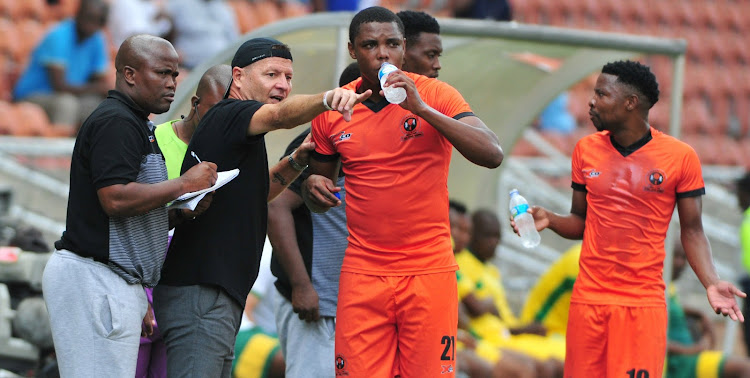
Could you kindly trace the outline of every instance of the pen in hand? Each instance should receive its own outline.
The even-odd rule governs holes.
[[[191,155],[199,162],[197,163],[202,163],[202,161],[198,157],[194,151],[191,151]]]

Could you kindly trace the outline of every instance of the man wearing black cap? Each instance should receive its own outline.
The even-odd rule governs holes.
[[[350,120],[352,107],[370,96],[371,90],[361,94],[339,88],[321,94],[287,97],[291,91],[292,57],[288,47],[280,42],[270,38],[257,38],[245,42],[237,51],[232,61],[232,79],[226,97],[205,114],[191,140],[182,168],[183,172],[198,164],[198,159],[216,162],[219,172],[239,168],[239,176],[216,192],[210,210],[176,228],[164,266],[160,283],[154,291],[154,311],[167,345],[169,376],[229,377],[233,358],[235,338],[239,326],[244,303],[257,275],[266,232],[267,204],[306,168],[312,143],[306,145],[272,168],[269,173],[264,137],[265,133],[306,123],[327,110],[336,110]]]

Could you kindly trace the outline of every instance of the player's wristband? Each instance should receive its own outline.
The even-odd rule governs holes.
[[[301,165],[297,162],[294,160],[293,155],[296,151],[296,149],[288,156],[288,160],[291,166],[296,170],[300,172],[305,170],[308,166],[309,165]]]
[[[323,104],[326,109],[330,111],[334,110],[327,102],[327,95],[332,91],[330,90],[326,92],[325,93],[323,99]]]

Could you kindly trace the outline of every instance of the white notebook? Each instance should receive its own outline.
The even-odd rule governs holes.
[[[218,177],[216,182],[212,187],[193,192],[185,193],[179,197],[168,206],[168,209],[188,209],[194,211],[197,205],[207,193],[214,191],[218,189],[234,179],[239,173],[239,169],[234,169],[229,171],[217,172]]]

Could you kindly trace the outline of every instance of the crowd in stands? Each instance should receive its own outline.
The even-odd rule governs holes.
[[[0,85],[0,135],[31,136],[74,136],[83,119],[114,85],[114,56],[120,44],[127,36],[143,33],[161,36],[173,42],[181,58],[181,79],[185,78],[190,70],[236,40],[241,35],[261,26],[281,19],[300,16],[313,12],[334,11],[355,11],[371,5],[383,5],[394,10],[407,9],[426,10],[432,14],[449,17],[455,16],[506,20],[510,18],[510,8],[506,1],[470,0],[453,3],[442,1],[382,0],[359,1],[293,0],[209,0],[108,0],[101,2],[110,9],[102,15],[100,11],[80,13],[80,0],[0,0]],[[90,35],[83,35],[81,26],[87,23],[93,28]],[[75,25],[77,35],[70,34]],[[85,53],[72,51],[83,48]]]

